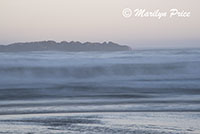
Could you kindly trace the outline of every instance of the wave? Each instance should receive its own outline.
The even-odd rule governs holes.
[[[172,50],[162,51],[152,50],[150,51],[118,52],[114,53],[58,53],[52,52],[44,53],[40,52],[28,53],[8,53],[4,54],[0,53],[0,114],[15,113],[19,113],[23,112],[27,113],[48,112],[67,112],[78,111],[82,112],[87,111],[129,111],[143,111],[156,110],[160,111],[175,110],[198,111],[200,108],[199,102],[200,88],[200,56],[198,52],[192,53],[193,51],[183,50],[185,51],[170,51]],[[51,103],[62,99],[63,103]],[[15,102],[16,105],[7,105]],[[44,100],[45,104],[39,104]],[[30,107],[27,101],[31,102]]]
[[[99,65],[93,66],[95,65],[87,66],[68,66],[54,67],[48,66],[50,67],[30,66],[21,66],[9,67],[11,66],[5,67],[0,67],[0,75],[3,76],[10,77],[8,76],[15,77],[22,77],[20,76],[29,77],[39,77],[37,78],[46,77],[63,77],[82,78],[86,78],[104,76],[124,76],[145,75],[161,75],[190,74],[199,75],[200,73],[198,69],[199,67],[200,69],[200,62],[181,62],[179,63],[171,63],[149,64],[111,64]]]

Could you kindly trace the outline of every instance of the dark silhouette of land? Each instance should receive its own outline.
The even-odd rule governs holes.
[[[66,51],[70,52],[85,51],[126,51],[131,50],[131,48],[127,46],[123,45],[120,45],[116,43],[110,42],[97,43],[85,42],[85,43],[70,41],[72,42],[61,41],[63,42],[47,41],[41,41],[37,42],[31,42],[19,43],[15,43],[7,45],[0,45],[0,52],[14,52],[33,51]]]

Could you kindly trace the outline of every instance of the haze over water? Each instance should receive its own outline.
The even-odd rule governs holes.
[[[144,50],[117,52],[20,52],[0,53],[0,75],[4,77],[0,77],[0,114],[1,132],[10,133],[29,133],[27,132],[37,133],[40,131],[46,133],[58,133],[62,132],[71,133],[80,133],[80,131],[95,133],[147,133],[196,133],[200,132],[199,128],[200,94],[200,49],[182,49],[170,50],[165,50]],[[148,120],[152,120],[147,125]],[[120,124],[115,124],[117,120]],[[132,113],[134,112],[142,112],[140,113]],[[39,128],[35,129],[39,124]]]

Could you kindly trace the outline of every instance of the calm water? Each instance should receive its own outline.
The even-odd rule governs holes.
[[[140,50],[125,52],[34,52],[12,53],[0,53],[0,132],[5,133],[28,133],[30,129],[32,133],[39,133],[39,131],[48,133],[80,133],[79,130],[88,133],[143,133],[147,132],[152,133],[184,133],[200,133],[198,124],[200,123],[200,49],[178,49],[176,50]]]

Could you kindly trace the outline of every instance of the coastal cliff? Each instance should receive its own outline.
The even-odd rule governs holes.
[[[97,43],[85,42],[85,43],[70,41],[72,42],[61,41],[63,42],[47,41],[41,41],[37,42],[33,42],[19,43],[15,43],[7,45],[0,45],[0,52],[14,52],[33,51],[66,51],[70,52],[87,51],[126,51],[131,50],[131,48],[127,46],[123,45],[120,45],[116,43],[110,42]]]

